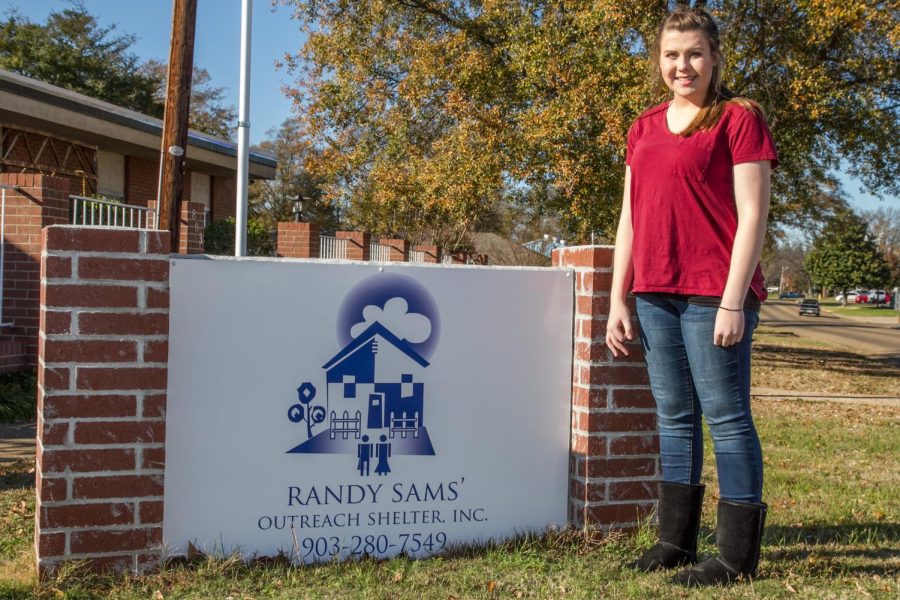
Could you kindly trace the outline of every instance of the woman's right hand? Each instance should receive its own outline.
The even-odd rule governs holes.
[[[634,335],[630,312],[624,302],[615,302],[611,306],[608,318],[606,337],[606,344],[613,354],[614,358],[618,358],[620,352],[626,356],[630,356],[625,344],[629,341],[633,339]]]

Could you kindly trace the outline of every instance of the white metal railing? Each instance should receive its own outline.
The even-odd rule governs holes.
[[[442,261],[441,259],[442,264],[452,264],[454,263],[452,254],[443,254],[442,257]]]
[[[392,247],[374,242],[370,244],[370,261],[386,262],[390,262],[391,248]]]
[[[425,263],[425,251],[409,250],[409,263]]]
[[[99,199],[70,195],[70,200],[72,201],[71,224],[99,227],[153,229],[157,229],[157,211],[146,207],[126,204],[104,199]]]
[[[6,194],[7,190],[17,190],[18,186],[0,184],[0,327],[12,326],[12,323],[3,322],[4,278],[5,250],[5,222]]]
[[[322,258],[345,259],[347,255],[347,251],[348,239],[341,239],[331,236],[320,236],[320,250],[319,257]]]

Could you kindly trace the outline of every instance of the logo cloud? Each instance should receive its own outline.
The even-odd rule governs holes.
[[[395,297],[388,300],[383,308],[377,305],[368,305],[363,310],[364,321],[357,323],[351,327],[350,332],[351,337],[356,338],[375,322],[379,322],[386,328],[399,338],[414,344],[421,343],[427,340],[431,334],[432,328],[430,319],[422,314],[408,312],[408,302],[403,297]]]

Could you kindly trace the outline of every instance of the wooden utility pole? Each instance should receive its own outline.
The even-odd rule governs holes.
[[[174,0],[172,31],[168,69],[161,153],[162,159],[161,187],[160,192],[158,229],[170,229],[173,251],[178,251],[179,217],[183,188],[184,165],[187,141],[197,4],[197,0]]]

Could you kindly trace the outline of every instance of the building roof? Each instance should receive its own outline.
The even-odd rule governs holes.
[[[101,150],[148,158],[159,158],[162,120],[75,92],[0,69],[0,123],[12,127],[23,127],[43,132],[78,143],[97,146]],[[192,130],[188,133],[187,169],[219,176],[234,176],[237,169],[237,147],[235,143]],[[275,177],[276,159],[273,154],[253,148],[250,152],[250,178],[255,179],[271,179]]]

